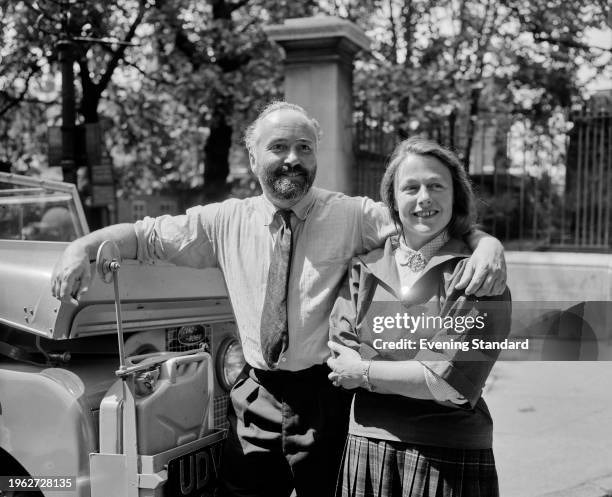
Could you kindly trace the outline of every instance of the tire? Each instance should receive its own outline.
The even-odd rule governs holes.
[[[6,476],[8,475],[26,478],[30,476],[24,468],[10,455],[6,452],[0,449],[0,467],[2,470],[2,475]],[[39,491],[30,491],[26,492],[18,490],[4,490],[0,489],[0,497],[44,497],[43,493]]]

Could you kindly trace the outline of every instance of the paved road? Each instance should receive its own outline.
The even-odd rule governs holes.
[[[612,361],[594,362],[497,362],[484,394],[494,419],[494,447],[500,482],[501,497],[537,497],[546,495],[562,497],[600,497],[612,494]]]

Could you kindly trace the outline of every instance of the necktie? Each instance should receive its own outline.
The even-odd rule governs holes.
[[[288,348],[287,298],[288,282],[292,250],[292,234],[290,220],[291,210],[279,210],[273,216],[281,221],[281,226],[277,234],[269,269],[266,292],[263,309],[260,329],[262,354],[268,366],[272,369],[276,368],[281,353]]]

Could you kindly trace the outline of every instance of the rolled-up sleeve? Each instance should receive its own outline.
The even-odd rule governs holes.
[[[456,344],[464,343],[469,346],[464,348],[454,347],[439,351],[424,349],[420,350],[415,358],[467,399],[470,407],[474,407],[480,396],[486,380],[500,352],[499,349],[474,350],[469,344],[475,338],[490,342],[500,342],[507,338],[510,327],[511,305],[510,293],[507,289],[502,295],[491,298],[486,297],[481,300],[489,304],[487,308],[488,312],[483,312],[481,308],[484,304],[472,299],[466,299],[464,295],[458,298],[453,297],[454,302],[450,311],[446,316],[487,316],[486,325],[482,330],[475,329],[457,334],[451,329],[441,329],[431,341],[452,343]]]
[[[165,215],[156,218],[146,217],[142,220],[135,223],[134,227],[137,240],[137,259],[143,262],[152,263],[158,260],[170,262],[177,265],[198,268],[217,267],[216,241],[215,235],[218,231],[218,221],[220,204],[210,204],[205,206],[200,206],[189,209],[184,215],[174,216]]]
[[[369,198],[363,197],[361,202],[362,220],[361,224],[362,244],[362,252],[368,252],[384,245],[385,240],[390,236],[397,233],[397,229],[393,222],[388,209],[382,202],[375,202]]]
[[[360,342],[357,331],[357,314],[359,283],[359,265],[354,263],[354,259],[343,284],[330,315],[329,326],[329,337],[331,341],[338,343],[351,348],[355,350],[359,350]]]

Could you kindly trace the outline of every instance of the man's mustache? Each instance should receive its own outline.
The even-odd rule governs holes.
[[[283,174],[290,173],[297,173],[308,177],[308,171],[303,166],[299,165],[293,166],[283,166],[277,169],[272,174],[276,177],[282,176]]]

